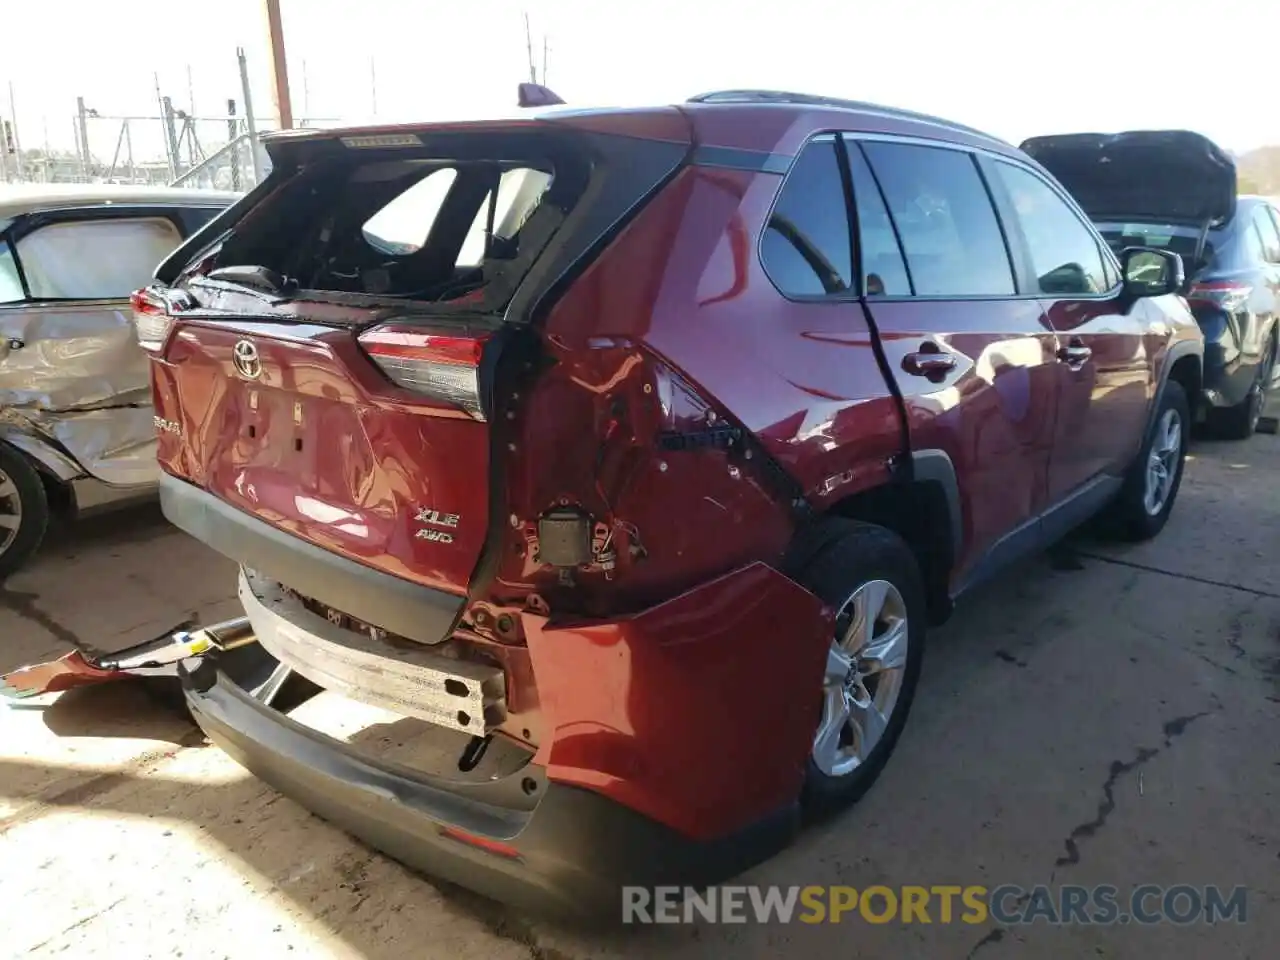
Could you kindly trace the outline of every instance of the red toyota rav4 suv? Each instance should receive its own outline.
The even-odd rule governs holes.
[[[904,725],[919,675],[926,629],[967,588],[1102,511],[1123,536],[1149,538],[1163,527],[1178,492],[1192,403],[1200,394],[1202,338],[1177,289],[1184,278],[1177,255],[1138,247],[1114,256],[1067,194],[1036,164],[1004,142],[946,121],[864,104],[753,91],[705,95],[679,106],[640,110],[554,110],[501,121],[282,134],[270,138],[271,176],[166,262],[134,302],[139,339],[151,351],[165,513],[175,524],[241,564],[240,594],[259,643],[186,665],[189,706],[209,736],[267,781],[395,857],[431,873],[528,906],[617,910],[619,883],[706,882],[754,863],[790,839],[804,810],[830,810],[859,796],[880,772]],[[388,762],[301,724],[270,705],[288,674],[418,722],[444,739],[432,766]]]

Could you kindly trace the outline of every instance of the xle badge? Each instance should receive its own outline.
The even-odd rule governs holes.
[[[423,508],[418,511],[415,517],[416,521],[424,526],[416,531],[415,537],[426,541],[447,544],[453,543],[454,537],[450,531],[458,527],[460,519],[459,515],[444,512],[428,508]]]

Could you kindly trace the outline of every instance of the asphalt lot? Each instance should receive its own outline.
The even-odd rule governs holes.
[[[1192,884],[1248,887],[1248,922],[1208,925],[1013,927],[932,924],[742,925],[652,927],[609,936],[555,928],[410,874],[261,785],[200,738],[190,722],[133,685],[114,685],[0,710],[0,951],[15,956],[459,958],[582,960],[591,957],[742,958],[783,956],[970,958],[1273,957],[1280,930],[1280,610],[1280,438],[1260,436],[1245,444],[1201,444],[1195,451],[1173,519],[1160,540],[1133,549],[1082,539],[1003,578],[967,601],[947,628],[933,632],[915,712],[889,769],[860,805],[739,881],[768,884],[983,884]],[[153,636],[192,616],[208,621],[236,614],[231,567],[144,509],[58,535],[35,566],[0,589],[0,669],[57,655],[74,643],[109,651]],[[306,709],[340,712],[341,702],[321,697]]]

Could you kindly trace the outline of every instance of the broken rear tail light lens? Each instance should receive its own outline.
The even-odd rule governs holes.
[[[399,386],[461,408],[478,420],[485,420],[479,385],[479,371],[487,336],[464,336],[430,333],[408,325],[386,324],[360,334],[359,341],[364,350],[386,375]]]
[[[157,293],[149,288],[143,288],[134,292],[130,297],[136,338],[141,347],[149,352],[158,353],[162,351],[173,322],[166,301]]]

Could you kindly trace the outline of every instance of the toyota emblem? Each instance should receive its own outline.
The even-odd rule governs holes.
[[[261,361],[256,347],[253,342],[243,338],[237,342],[233,350],[233,363],[238,373],[247,379],[257,379],[262,371]]]

